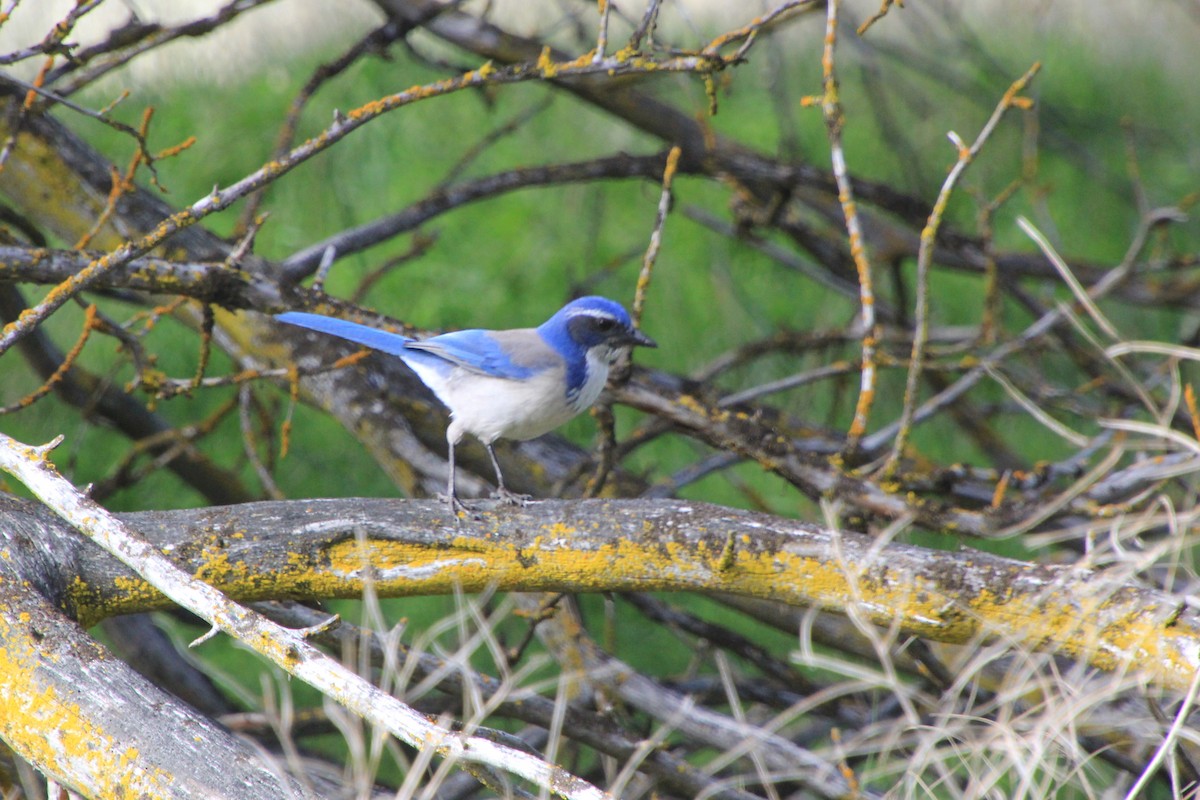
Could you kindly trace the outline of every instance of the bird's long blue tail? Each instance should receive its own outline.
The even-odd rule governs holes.
[[[407,337],[348,321],[305,312],[287,312],[276,316],[277,321],[332,335],[388,353],[399,356],[408,356],[412,354],[405,346],[412,340]]]

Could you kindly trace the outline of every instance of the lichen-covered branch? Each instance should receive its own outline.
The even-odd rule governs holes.
[[[22,481],[49,508],[136,573],[138,578],[182,607],[210,623],[215,631],[227,633],[300,680],[305,681],[364,719],[387,730],[413,747],[431,750],[472,770],[472,765],[499,768],[519,776],[567,800],[601,800],[610,796],[558,767],[494,741],[450,731],[366,681],[307,641],[307,632],[285,628],[236,603],[208,583],[188,575],[133,530],[79,492],[60,476],[47,459],[51,446],[29,447],[0,434],[0,468]],[[69,785],[77,785],[75,770],[84,764],[79,760],[63,759],[64,768],[69,770]],[[137,753],[126,753],[124,757],[136,763]]]
[[[11,749],[62,784],[89,797],[182,797],[202,793],[204,797],[253,800],[302,795],[302,784],[275,771],[252,746],[135,673],[129,666],[114,658],[60,608],[34,564],[50,567],[55,532],[62,523],[44,509],[0,495],[0,549],[10,557],[0,559],[0,710],[0,736]]]
[[[961,643],[999,638],[1031,648],[1048,648],[1110,670],[1137,670],[1167,686],[1186,686],[1196,665],[1200,619],[1175,596],[1135,585],[1119,574],[1110,580],[1102,570],[1038,565],[967,550],[943,551],[892,543],[744,511],[680,501],[547,501],[487,514],[479,526],[460,529],[436,502],[318,500],[248,504],[200,511],[140,512],[122,517],[186,570],[239,600],[361,596],[368,575],[376,592],[395,596],[489,589],[586,592],[640,590],[721,592],[858,614],[882,626],[898,625],[906,632],[942,642]],[[114,614],[170,607],[170,603],[149,581],[134,578],[109,558],[89,550],[80,553],[75,577],[66,588],[68,605],[87,624]]]

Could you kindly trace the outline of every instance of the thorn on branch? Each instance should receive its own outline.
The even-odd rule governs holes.
[[[304,638],[313,638],[329,631],[341,623],[341,619],[340,614],[334,614],[325,620],[319,623],[309,626],[297,629],[296,632]]]
[[[207,632],[189,643],[189,649],[198,647],[209,640],[213,638],[220,632],[220,628],[214,623]]]
[[[229,269],[240,269],[240,266],[246,255],[252,251],[256,236],[270,216],[268,212],[255,217],[247,227],[246,231],[224,262]]]
[[[64,434],[59,434],[47,443],[42,445],[32,447],[34,454],[39,461],[44,462],[48,461],[49,453],[56,449],[65,439]]]
[[[325,294],[324,285],[329,272],[336,258],[337,250],[332,244],[325,248],[312,285],[312,291],[318,294]]]

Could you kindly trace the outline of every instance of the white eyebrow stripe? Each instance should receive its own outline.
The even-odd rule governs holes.
[[[568,314],[569,317],[584,316],[588,316],[599,319],[608,319],[617,321],[617,318],[612,314],[606,311],[599,309],[572,309]]]

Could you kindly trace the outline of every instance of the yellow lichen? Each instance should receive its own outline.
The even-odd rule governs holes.
[[[77,787],[97,796],[113,797],[122,796],[151,798],[168,796],[172,778],[167,772],[142,765],[139,751],[132,747],[120,748],[119,742],[77,704],[48,682],[41,669],[47,654],[36,649],[27,633],[0,619],[0,637],[6,644],[0,648],[0,737],[24,759],[67,786]]]

